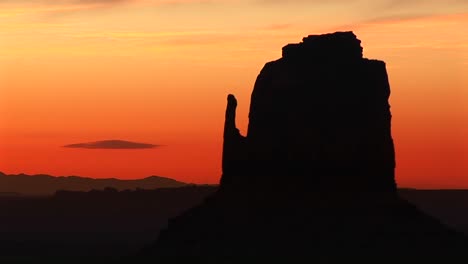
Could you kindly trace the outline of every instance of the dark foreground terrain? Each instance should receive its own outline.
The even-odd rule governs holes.
[[[440,221],[448,226],[464,233],[468,235],[468,190],[427,190],[405,189],[399,190],[399,195],[417,207],[422,211],[436,218]]]
[[[21,256],[48,257],[56,258],[62,256],[97,256],[113,258],[132,254],[140,249],[145,245],[155,240],[160,229],[166,225],[168,219],[199,203],[217,188],[208,186],[188,186],[179,188],[167,188],[151,190],[121,191],[110,189],[103,191],[77,192],[59,191],[54,196],[44,197],[0,197],[0,256],[11,260]]]
[[[113,261],[122,256],[131,255],[156,240],[159,231],[166,226],[169,219],[200,203],[218,188],[214,186],[187,186],[189,187],[117,192],[113,190],[85,192],[60,192],[51,197],[11,197],[5,196],[0,198],[0,254],[5,261],[21,260],[33,263],[40,257],[48,259],[67,259],[71,256],[90,257]],[[399,195],[448,226],[454,229],[468,234],[468,190],[428,190],[400,189]]]

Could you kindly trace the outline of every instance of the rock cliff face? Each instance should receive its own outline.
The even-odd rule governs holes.
[[[245,138],[241,136],[235,126],[235,98],[230,94],[228,102],[224,140],[222,188],[239,190],[239,186],[233,183],[248,184],[256,189],[274,188],[285,188],[284,184],[293,182],[292,188],[304,187],[326,191],[364,191],[395,192],[396,186],[394,178],[395,156],[391,132],[391,115],[388,100],[390,93],[389,83],[384,61],[363,59],[361,43],[352,32],[338,32],[333,34],[313,35],[304,38],[302,43],[286,45],[283,49],[283,57],[279,60],[267,63],[258,76],[252,95],[250,108],[248,133]]]
[[[235,262],[250,261],[252,257],[287,257],[285,263],[298,256],[313,263],[453,263],[459,259],[468,260],[468,243],[465,237],[449,229],[397,196],[394,177],[395,155],[391,132],[391,116],[388,100],[390,92],[385,65],[382,61],[363,59],[360,42],[352,32],[339,32],[331,34],[308,36],[301,43],[284,46],[282,59],[266,64],[257,78],[251,100],[248,132],[245,137],[240,134],[235,123],[237,101],[233,95],[228,96],[224,134],[223,173],[219,190],[202,204],[171,220],[156,242],[141,254],[163,261],[169,256],[218,256],[217,263],[229,262],[231,256],[246,258]]]

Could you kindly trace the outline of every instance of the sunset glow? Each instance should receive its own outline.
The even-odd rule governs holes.
[[[245,0],[115,1],[19,1],[0,1],[0,171],[7,173],[74,175],[96,177],[139,178],[152,175],[158,175],[195,183],[218,183],[221,173],[222,132],[227,93],[235,94],[239,103],[237,123],[242,133],[246,133],[251,92],[257,75],[266,62],[280,58],[282,45],[300,42],[304,35],[353,30],[362,42],[365,57],[386,61],[391,87],[392,129],[397,159],[397,182],[400,187],[431,188],[468,188],[468,35],[468,4],[463,1],[371,1],[249,1]],[[119,139],[158,145],[148,149],[98,149],[64,148],[67,144]]]

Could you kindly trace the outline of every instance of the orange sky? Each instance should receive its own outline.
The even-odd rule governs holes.
[[[138,178],[151,175],[165,176],[196,183],[217,183],[221,173],[221,149],[226,95],[233,92],[239,100],[238,125],[245,135],[251,91],[256,77],[264,63],[281,57],[281,47],[288,43],[299,42],[305,35],[352,29],[362,41],[365,57],[386,60],[392,91],[393,134],[397,153],[397,181],[400,187],[434,188],[468,188],[468,82],[468,2],[455,0],[409,1],[382,0],[376,1],[353,0],[314,1],[248,0],[179,1],[137,0],[52,1],[0,0],[0,171],[7,173],[44,173],[56,175],[77,175],[98,177]],[[164,145],[153,149],[131,150],[64,149],[62,145],[106,139],[119,139]]]

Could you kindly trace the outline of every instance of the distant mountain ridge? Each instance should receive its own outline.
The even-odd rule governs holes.
[[[0,172],[0,193],[14,193],[22,195],[53,195],[57,190],[80,191],[89,191],[93,189],[101,190],[107,188],[113,188],[119,190],[143,188],[144,189],[169,188],[186,186],[188,184],[170,178],[157,176],[150,176],[145,178],[132,180],[123,180],[114,178],[98,179],[76,176],[59,176],[57,177],[44,174],[32,175],[22,174],[10,175]]]

